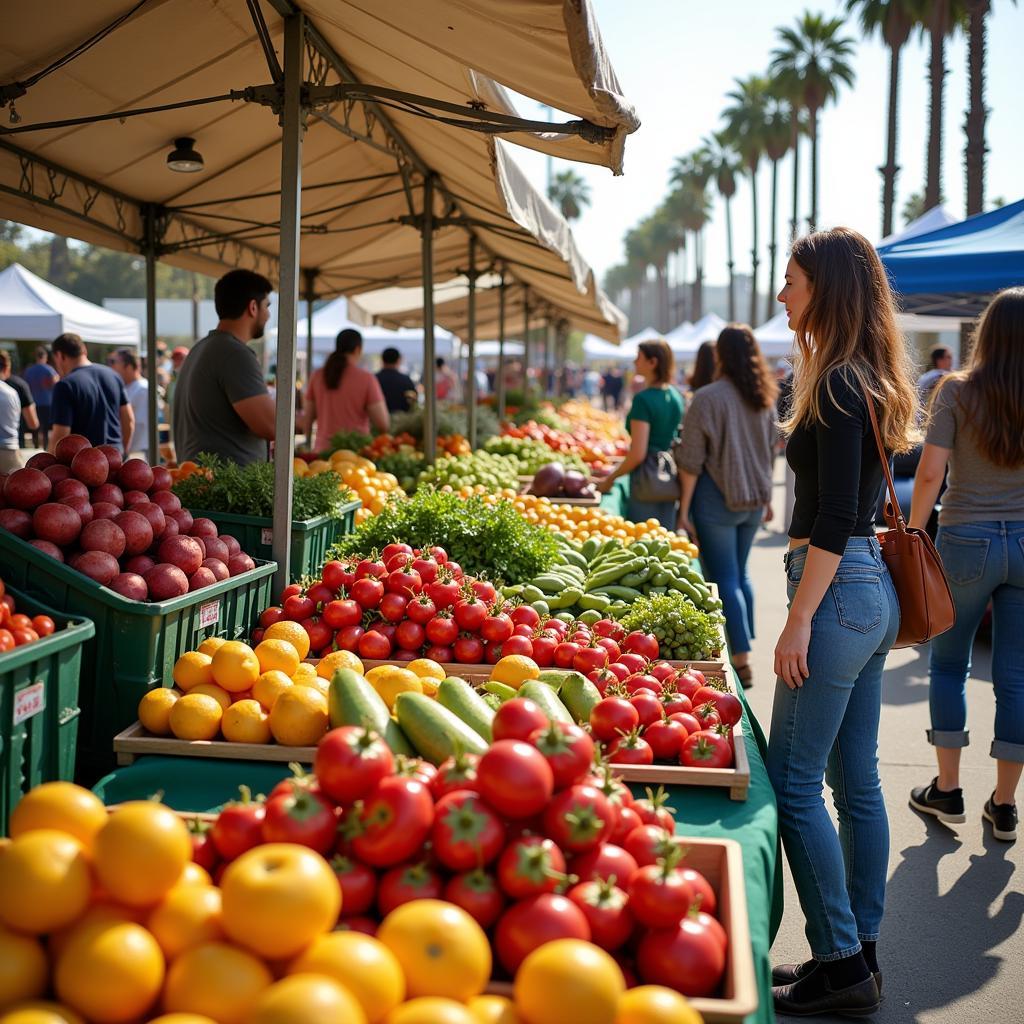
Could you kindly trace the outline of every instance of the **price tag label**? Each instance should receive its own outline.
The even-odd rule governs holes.
[[[42,712],[45,708],[45,688],[44,683],[40,681],[16,693],[14,698],[13,715],[13,724],[16,725]]]
[[[273,535],[272,528],[261,528],[261,545],[271,545],[273,541]]]
[[[199,613],[199,628],[204,628],[216,624],[219,620],[220,600],[213,600],[200,606]]]

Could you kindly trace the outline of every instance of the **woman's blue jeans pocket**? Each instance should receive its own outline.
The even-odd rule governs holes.
[[[937,546],[947,578],[953,583],[960,586],[967,586],[980,580],[984,574],[990,542],[987,538],[964,536],[957,534],[954,528],[946,527],[939,530],[937,538]]]
[[[882,577],[874,574],[855,574],[847,575],[839,574],[829,588],[836,605],[838,618],[841,625],[861,633],[868,633],[875,629],[881,621],[882,611]]]

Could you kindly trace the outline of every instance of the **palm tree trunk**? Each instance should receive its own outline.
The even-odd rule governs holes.
[[[669,313],[668,278],[666,264],[661,262],[656,268],[658,291],[658,316],[659,324],[658,331],[668,331]]]
[[[691,318],[694,323],[703,315],[702,309],[703,301],[703,229],[698,229],[694,234],[694,252],[695,258],[691,308]]]
[[[886,163],[880,170],[883,177],[882,206],[882,238],[892,235],[896,180],[899,170],[897,163],[897,142],[898,96],[901,52],[901,46],[895,46],[891,48],[890,63],[886,156]]]
[[[757,287],[759,263],[759,227],[757,181],[757,174],[755,169],[751,167],[752,219],[752,260],[750,310],[750,327],[757,327],[757,302],[758,298]]]
[[[791,107],[791,147],[793,159],[792,206],[792,215],[790,223],[790,240],[794,241],[799,234],[799,110],[795,105]]]
[[[987,113],[984,101],[984,84],[986,37],[986,18],[991,6],[989,0],[968,0],[967,5],[970,19],[969,42],[969,102],[965,128],[966,139],[965,158],[966,186],[966,214],[969,216],[983,212],[985,179],[985,129]]]
[[[771,318],[775,303],[774,296],[774,291],[776,284],[777,225],[777,192],[778,160],[772,160],[771,195],[770,237],[769,248],[769,279],[767,288],[764,319],[767,320]],[[753,322],[751,326],[757,326]]]
[[[735,305],[735,290],[734,271],[733,248],[730,199],[726,196],[725,203],[727,241],[727,265],[729,277],[728,298],[728,318],[731,323],[736,319]]]
[[[927,147],[927,173],[924,197],[924,210],[930,210],[942,201],[941,175],[942,171],[942,127],[945,67],[944,62],[944,44],[949,15],[949,0],[933,0],[929,24],[930,40],[929,82],[930,88],[929,127]]]
[[[810,172],[811,186],[810,215],[808,219],[808,229],[811,233],[817,230],[818,195],[818,108],[809,109],[809,120],[811,147],[811,168]]]

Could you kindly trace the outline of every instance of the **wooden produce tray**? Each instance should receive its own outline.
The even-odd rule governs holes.
[[[591,498],[573,498],[557,496],[550,496],[545,499],[554,504],[559,504],[584,507],[596,507],[600,505],[601,497],[599,494]],[[520,494],[526,494],[529,489],[529,480],[520,489]]]
[[[681,838],[687,851],[683,863],[705,875],[718,897],[718,917],[728,937],[725,971],[720,992],[716,997],[687,997],[691,1006],[702,1015],[706,1024],[742,1024],[745,1018],[757,1010],[759,999],[751,943],[741,848],[734,839]],[[487,992],[512,997],[512,982],[495,981],[488,986]]]
[[[261,744],[240,743],[223,740],[202,740],[188,741],[170,737],[155,736],[147,732],[139,721],[114,736],[113,746],[118,766],[132,764],[138,756],[149,755],[176,756],[272,762],[312,764],[316,751],[316,746],[283,746],[275,743]]]

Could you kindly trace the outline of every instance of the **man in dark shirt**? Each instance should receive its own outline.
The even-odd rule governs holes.
[[[18,393],[21,411],[21,417],[19,431],[23,442],[24,431],[34,432],[39,429],[40,423],[31,389],[26,381],[13,373],[9,354],[5,351],[0,350],[0,378]]]
[[[52,453],[60,440],[71,433],[82,434],[94,445],[110,444],[129,453],[134,431],[134,414],[120,378],[109,366],[90,363],[85,344],[77,334],[64,333],[51,344],[56,368],[62,379],[54,385],[49,449]]]
[[[60,376],[49,363],[49,351],[40,345],[35,352],[35,360],[33,364],[25,368],[22,374],[30,389],[36,409],[39,426],[33,433],[34,446],[45,449],[48,444],[48,433],[51,425],[52,397],[53,388]]]
[[[399,369],[401,358],[400,352],[391,346],[382,352],[382,369],[376,374],[382,390],[389,413],[408,411],[415,400],[416,388],[411,378]]]

